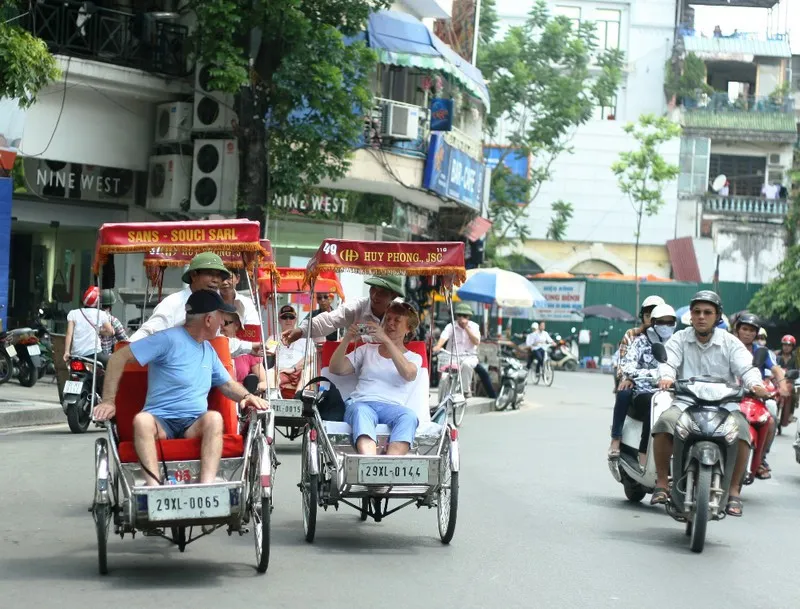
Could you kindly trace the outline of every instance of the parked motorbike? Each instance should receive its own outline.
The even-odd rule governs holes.
[[[566,340],[562,339],[558,334],[554,338],[556,344],[549,346],[551,365],[556,369],[561,369],[569,371],[576,371],[579,367],[579,363],[577,358],[569,346]]]
[[[23,387],[33,387],[44,372],[46,365],[42,356],[38,338],[32,328],[26,327],[12,330],[9,334],[16,355],[12,357],[13,373]]]
[[[528,376],[528,370],[525,364],[517,358],[506,355],[501,355],[500,360],[501,377],[500,386],[497,397],[495,401],[495,409],[499,411],[505,410],[509,406],[513,409],[518,409],[520,404],[524,399],[526,384]]]
[[[16,350],[13,344],[13,337],[7,332],[0,332],[0,384],[6,383],[14,376],[15,370],[14,362],[16,358]]]
[[[52,341],[49,330],[43,321],[45,313],[43,309],[39,308],[37,317],[30,324],[37,336],[43,362],[43,364],[40,370],[39,378],[46,374],[56,374],[52,348]]]
[[[92,372],[94,364],[93,358],[81,357],[71,357],[68,362],[69,378],[65,383],[62,393],[62,408],[66,414],[70,430],[74,433],[83,433],[87,430],[92,419],[91,415],[92,401]],[[97,360],[97,377],[95,389],[95,404],[101,402],[102,386],[104,378],[104,365]]]
[[[686,524],[686,535],[690,537],[690,547],[693,552],[703,552],[708,520],[723,520],[726,515],[725,508],[737,455],[739,427],[736,419],[725,406],[733,402],[740,403],[746,393],[742,386],[729,384],[727,380],[719,377],[703,376],[677,380],[673,387],[675,402],[684,411],[677,422],[673,439],[672,471],[673,481],[670,491],[670,501],[666,504],[667,512],[673,519]],[[653,345],[653,356],[662,363],[667,361],[666,349],[661,342]],[[754,360],[755,367],[762,367],[766,357],[766,350],[757,350]]]

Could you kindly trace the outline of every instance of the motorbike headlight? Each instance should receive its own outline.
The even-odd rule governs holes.
[[[733,444],[738,437],[739,431],[739,427],[737,421],[731,416],[729,416],[722,425],[715,430],[714,435],[716,437],[724,437],[727,444]]]
[[[685,440],[691,432],[699,433],[700,429],[687,413],[683,413],[676,423],[675,431],[682,440]]]

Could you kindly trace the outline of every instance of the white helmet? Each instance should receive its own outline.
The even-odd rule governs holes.
[[[652,295],[645,298],[640,307],[640,311],[646,308],[653,307],[665,304],[664,299],[659,296]]]
[[[663,302],[655,306],[651,313],[651,322],[654,320],[667,317],[673,317],[677,322],[677,316],[675,311],[673,307]]]

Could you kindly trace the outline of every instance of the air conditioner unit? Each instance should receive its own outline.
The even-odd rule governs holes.
[[[193,131],[206,133],[213,132],[232,132],[234,123],[237,118],[233,108],[234,99],[233,95],[211,90],[209,84],[211,77],[210,72],[207,66],[198,66],[195,76],[195,85],[194,108],[192,127]]]
[[[155,133],[155,144],[182,142],[186,142],[191,140],[193,104],[185,102],[175,102],[157,105]]]
[[[153,211],[170,212],[185,211],[188,207],[191,178],[192,157],[188,155],[170,154],[150,157],[149,165],[146,209]]]
[[[75,179],[80,188],[80,199],[86,201],[106,201],[129,205],[134,204],[136,191],[135,184],[134,171],[115,168],[89,165],[77,166],[73,163],[73,171],[75,171]],[[76,167],[80,168],[80,173],[75,169]]]
[[[232,139],[200,139],[194,141],[194,159],[192,169],[192,180],[190,213],[208,214],[212,213],[231,214],[235,213],[238,194],[239,162],[237,142]]]
[[[388,102],[383,105],[382,111],[381,130],[381,136],[395,139],[406,140],[415,140],[418,136],[419,131],[420,109],[414,106],[402,105]]]
[[[768,163],[771,165],[780,165],[781,163],[781,155],[776,153],[773,153],[769,155],[768,159]]]

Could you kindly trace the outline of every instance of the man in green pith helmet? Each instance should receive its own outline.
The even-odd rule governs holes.
[[[448,352],[454,357],[457,349],[460,362],[460,371],[463,389],[466,397],[470,397],[473,371],[479,363],[478,356],[478,347],[481,339],[479,325],[471,320],[473,313],[471,305],[461,302],[454,307],[454,314],[456,318],[456,324],[448,323],[442,332],[438,341],[433,349],[433,353],[439,353],[450,340]]]
[[[391,276],[372,276],[364,282],[370,286],[369,296],[353,300],[343,304],[334,310],[318,314],[311,321],[311,333],[314,338],[324,337],[339,329],[346,329],[355,324],[372,322],[380,325],[386,311],[394,299],[405,297],[404,276],[389,275]],[[298,327],[284,332],[282,336],[284,343],[288,345],[301,338],[308,338],[308,319]],[[371,337],[366,334],[362,336],[365,342],[371,342]]]

